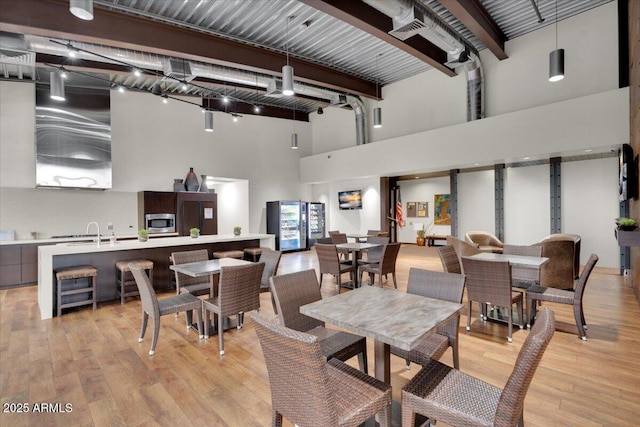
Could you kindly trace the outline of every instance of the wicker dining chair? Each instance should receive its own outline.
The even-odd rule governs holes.
[[[198,328],[200,338],[204,338],[202,319],[202,301],[190,293],[185,293],[158,300],[154,289],[148,277],[143,268],[135,264],[131,263],[129,268],[134,278],[140,294],[142,306],[142,322],[140,334],[138,342],[142,342],[144,337],[149,317],[151,317],[153,322],[153,336],[149,355],[154,355],[160,329],[160,317],[169,314],[182,312],[186,312],[187,324],[187,330],[190,329],[192,322],[192,313],[196,310],[196,317]]]
[[[523,296],[521,292],[516,291],[512,291],[511,282],[511,267],[508,261],[489,261],[476,259],[468,257],[462,257],[463,270],[466,278],[468,306],[467,323],[466,330],[470,331],[472,304],[473,301],[479,302],[482,309],[483,304],[489,304],[501,308],[505,308],[508,316],[508,342],[512,342],[512,336],[513,320],[512,307],[514,303],[517,306],[521,330],[524,326],[523,319]]]
[[[516,288],[525,290],[531,286],[539,284],[540,276],[540,270],[536,268],[529,268],[514,266],[512,268],[512,286]],[[503,253],[506,255],[516,255],[536,257],[542,257],[542,247],[535,245],[518,245],[504,244],[503,249]]]
[[[333,245],[339,244],[348,243],[348,241],[346,233],[334,233],[329,234]],[[350,258],[350,251],[345,249],[337,249],[338,252],[342,261],[348,261]]]
[[[293,424],[308,427],[357,427],[378,414],[380,427],[391,427],[391,386],[355,369],[335,358],[326,361],[322,353],[321,344],[316,336],[294,330],[268,320],[254,312],[252,318],[264,356],[268,373],[271,392],[272,426],[281,427],[284,417]]]
[[[315,246],[318,261],[320,277],[320,287],[322,283],[323,274],[330,274],[336,277],[337,280],[338,292],[340,292],[342,285],[342,274],[346,273],[350,273],[353,281],[353,274],[355,274],[355,268],[351,262],[347,263],[341,263],[339,257],[337,250],[334,244],[317,244]]]
[[[218,288],[218,293],[216,297],[203,300],[205,337],[209,337],[210,319],[208,311],[212,311],[217,319],[220,355],[224,355],[224,319],[231,316],[237,316],[237,329],[242,328],[244,312],[260,309],[260,284],[263,271],[265,267],[264,261],[245,265],[221,267]]]
[[[279,264],[281,257],[281,251],[277,251],[267,248],[262,248],[262,254],[260,259],[265,265],[262,275],[260,288],[260,292],[271,292],[270,283],[270,277],[276,275]],[[273,295],[271,295],[272,305],[275,312],[276,307]]]
[[[431,420],[454,426],[496,426],[500,427],[524,425],[524,401],[529,387],[545,351],[554,333],[555,319],[552,311],[545,307],[537,323],[525,341],[517,357],[513,371],[502,389],[436,361],[432,360],[406,384],[402,391],[402,427],[414,426],[416,413],[426,416]]]
[[[446,236],[446,242],[447,246],[453,246],[460,263],[461,269],[464,274],[464,268],[461,258],[465,256],[471,256],[482,252],[476,247],[462,240],[452,236]]]
[[[542,301],[556,303],[572,305],[579,337],[583,340],[587,339],[585,331],[588,328],[585,320],[582,301],[588,279],[593,269],[599,258],[596,254],[592,254],[579,277],[575,291],[565,290],[540,286],[532,286],[527,291],[527,312],[529,316],[529,321],[526,327],[530,327],[532,319],[536,318],[536,314],[537,304]]]
[[[366,264],[379,263],[381,260],[384,249],[384,245],[389,243],[389,237],[369,236],[367,239],[367,243],[376,244],[381,246],[372,247],[366,250],[366,258],[358,259],[356,264],[362,265]]]
[[[359,268],[359,282],[362,283],[362,276],[364,272],[369,273],[370,281],[370,285],[374,285],[375,279],[375,274],[380,275],[380,284],[383,288],[382,276],[390,273],[392,276],[394,286],[397,291],[396,268],[396,262],[401,244],[399,243],[388,243],[384,248],[381,260],[379,263],[361,265]]]
[[[211,284],[209,276],[193,277],[175,271],[176,289],[176,293],[190,293],[196,296],[206,295],[209,296],[211,291]],[[197,250],[177,252],[171,253],[171,260],[173,265],[177,265],[191,262],[206,261],[209,259],[207,249]]]
[[[461,274],[462,272],[460,261],[456,253],[455,249],[451,244],[446,246],[438,246],[437,251],[442,263],[444,272],[449,273]]]
[[[271,287],[276,306],[280,324],[289,328],[314,335],[318,337],[323,355],[328,359],[335,357],[344,362],[352,357],[357,356],[361,371],[367,373],[367,355],[366,338],[346,332],[325,328],[324,322],[300,313],[300,306],[317,301],[322,298],[318,284],[318,280],[314,269],[282,275],[271,277]]]
[[[445,273],[414,268],[410,268],[409,275],[407,293],[461,304],[465,283],[465,276],[461,274]],[[460,314],[439,328],[437,332],[421,340],[415,348],[409,351],[391,346],[390,352],[405,359],[409,368],[410,362],[425,365],[432,359],[438,359],[444,354],[448,347],[452,347],[454,368],[459,369],[458,332]]]

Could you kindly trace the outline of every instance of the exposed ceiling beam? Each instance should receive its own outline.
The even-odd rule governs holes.
[[[489,50],[500,60],[507,59],[508,57],[505,51],[504,43],[506,39],[505,35],[490,15],[478,0],[438,0],[442,5],[469,29],[474,35],[480,39]]]
[[[68,1],[47,0],[29,1],[0,0],[0,30],[100,44],[127,49],[154,53],[177,58],[181,58],[262,73],[280,76],[282,67],[286,62],[286,55],[279,53],[215,36],[129,15],[107,11],[99,8],[94,8],[94,21],[84,21],[74,18],[68,9]],[[376,97],[375,83],[290,56],[290,64],[295,68],[295,80],[337,91],[374,98]]]
[[[444,65],[447,60],[447,54],[442,50],[421,36],[414,36],[404,41],[400,40],[389,34],[393,27],[392,19],[374,8],[360,1],[350,0],[297,0],[370,34],[386,42],[423,61],[438,70],[452,77],[456,75],[454,70]]]

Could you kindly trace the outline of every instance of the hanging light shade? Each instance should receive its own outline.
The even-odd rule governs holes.
[[[204,114],[205,116],[205,131],[208,132],[213,132],[214,128],[213,115],[213,111],[209,110],[205,110]]]
[[[381,108],[376,106],[373,110],[374,122],[373,127],[376,128],[381,128],[382,126]]]
[[[84,20],[93,20],[94,16],[93,11],[93,0],[70,0],[70,5],[69,9],[72,14],[77,17]]]
[[[564,77],[564,49],[557,49],[549,53],[549,81],[554,82],[562,80]]]
[[[298,149],[298,134],[296,133],[292,133],[291,138],[291,149]]]
[[[50,98],[57,101],[65,101],[65,91],[63,78],[61,72],[56,70],[50,73]]]
[[[292,66],[288,65],[284,65],[282,69],[282,93],[287,96],[290,96],[294,94],[294,85],[293,81],[294,77],[294,70]]]

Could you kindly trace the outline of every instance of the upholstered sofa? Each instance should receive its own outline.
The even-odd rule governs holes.
[[[549,262],[542,266],[540,274],[540,284],[543,286],[564,289],[573,289],[574,285],[574,278],[579,274],[580,254],[580,236],[565,234],[554,234],[546,237],[535,245],[542,246],[542,256],[549,258]]]
[[[503,242],[499,240],[496,236],[490,233],[483,231],[470,231],[466,233],[465,238],[466,242],[473,245],[481,251],[484,252],[503,253]]]

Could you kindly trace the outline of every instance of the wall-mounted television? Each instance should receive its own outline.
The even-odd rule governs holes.
[[[362,209],[362,197],[361,190],[351,190],[349,191],[341,191],[338,193],[339,205],[339,209],[344,210]]]
[[[623,144],[619,152],[619,200],[624,201],[639,197],[638,196],[638,158],[634,156],[633,148],[628,144]]]

